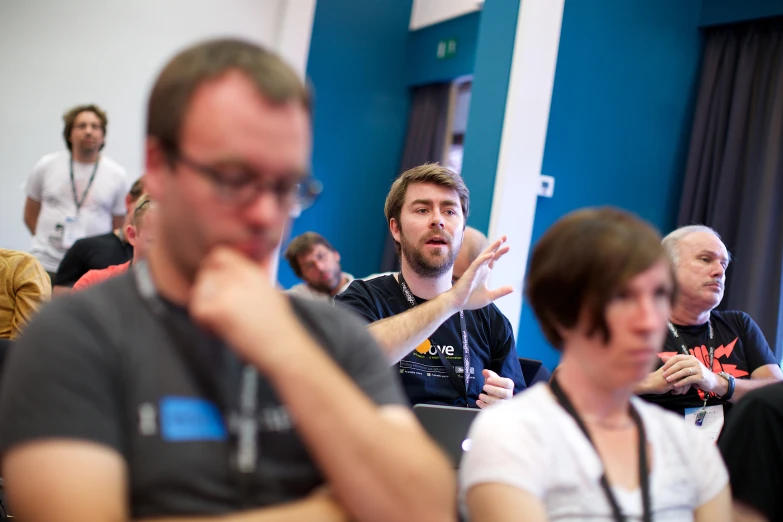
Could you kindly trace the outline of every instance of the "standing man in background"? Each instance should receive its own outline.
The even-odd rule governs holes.
[[[24,222],[33,237],[32,252],[53,279],[65,252],[80,238],[109,232],[123,225],[125,212],[124,198],[127,187],[124,168],[100,152],[104,146],[107,123],[106,113],[95,105],[82,105],[69,110],[63,117],[65,124],[63,134],[68,150],[45,155],[34,167],[27,181],[26,188],[27,197],[24,210]]]

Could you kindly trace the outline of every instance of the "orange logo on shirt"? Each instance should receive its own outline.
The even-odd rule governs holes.
[[[737,378],[747,377],[750,374],[746,371],[738,369],[735,364],[720,363],[719,359],[730,357],[739,338],[735,338],[734,340],[726,345],[722,345],[716,348],[714,352],[714,358],[712,372],[717,373],[723,371]],[[709,349],[704,345],[693,347],[689,350],[691,354],[697,358],[706,366],[709,364]],[[679,352],[661,352],[657,354],[662,359],[674,356],[679,354]],[[700,397],[704,399],[704,392],[701,390],[697,390]]]
[[[430,349],[431,347],[431,343],[429,339],[425,339],[420,345],[416,347],[416,351],[419,353],[423,354],[427,353]]]

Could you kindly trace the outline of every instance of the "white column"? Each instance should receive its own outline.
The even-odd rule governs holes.
[[[506,234],[512,250],[495,266],[492,284],[496,286],[511,285],[515,292],[497,301],[497,305],[510,321],[517,337],[522,304],[522,292],[535,214],[544,151],[565,0],[521,0],[516,33],[490,219],[489,234],[492,239]]]
[[[294,69],[302,79],[306,80],[307,61],[308,57],[316,4],[316,0],[286,0],[282,2],[276,41],[276,50]],[[270,265],[270,276],[273,283],[277,282],[281,244],[288,236],[292,223],[289,224],[272,257]]]

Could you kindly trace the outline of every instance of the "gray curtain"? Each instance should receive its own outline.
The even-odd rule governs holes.
[[[720,308],[744,310],[758,323],[778,358],[782,356],[783,332],[782,326],[781,288],[783,265],[783,17],[755,23],[715,28],[707,31],[700,83],[678,221],[680,225],[703,223],[717,230],[734,258],[727,274],[726,294]]]
[[[413,167],[429,162],[443,162],[443,157],[449,106],[450,83],[440,83],[415,87],[412,91],[412,103],[410,112],[405,146],[401,160],[399,174]],[[382,272],[399,270],[399,262],[391,235],[387,233],[387,239],[384,249],[380,270]]]

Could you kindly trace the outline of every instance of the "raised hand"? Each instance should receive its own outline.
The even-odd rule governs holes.
[[[456,310],[469,310],[481,308],[506,295],[510,294],[514,288],[507,286],[492,289],[488,289],[488,281],[495,263],[508,252],[510,247],[506,243],[506,235],[494,242],[473,262],[448,293]]]

